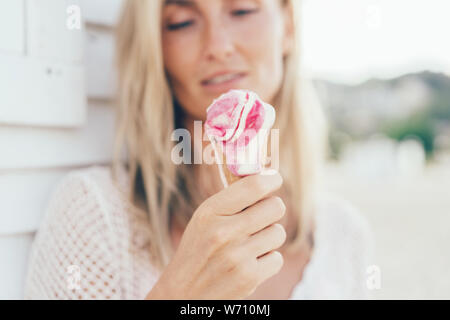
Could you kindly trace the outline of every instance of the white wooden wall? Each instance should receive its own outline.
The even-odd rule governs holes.
[[[0,0],[0,299],[19,299],[23,297],[24,278],[30,246],[55,184],[70,170],[95,164],[107,164],[111,162],[114,122],[114,112],[109,99],[114,91],[113,42],[112,26],[116,23],[122,0]],[[70,30],[65,26],[69,14],[66,10],[71,5],[80,5],[83,22],[82,30]]]

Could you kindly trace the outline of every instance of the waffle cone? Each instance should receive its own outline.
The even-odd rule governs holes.
[[[229,169],[226,162],[226,158],[222,152],[220,147],[218,145],[214,140],[210,140],[214,150],[216,161],[222,182],[225,188],[226,187],[227,187],[233,183],[241,179],[242,177],[234,175]]]
[[[242,177],[234,175],[228,168],[225,162],[224,164],[219,164],[223,173],[223,177],[225,178],[227,186],[228,185],[230,185],[235,182],[241,179]]]

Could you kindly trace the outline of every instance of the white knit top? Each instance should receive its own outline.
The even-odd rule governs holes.
[[[125,191],[129,182],[125,169],[121,167],[119,190],[113,183],[109,167],[93,166],[89,168],[75,170],[66,175],[56,187],[53,193],[31,249],[25,287],[25,299],[144,299],[159,277],[159,273],[152,265],[152,260],[149,248],[149,227],[145,214],[126,200],[120,190]],[[313,255],[304,272],[302,280],[295,288],[290,299],[304,299],[367,298],[366,271],[370,261],[372,248],[372,235],[367,222],[348,204],[336,198],[328,197],[320,203],[316,218],[315,248]]]

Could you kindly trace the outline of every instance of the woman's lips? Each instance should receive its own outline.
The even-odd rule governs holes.
[[[246,77],[246,73],[236,73],[234,74],[227,74],[218,76],[211,79],[207,80],[201,82],[202,87],[208,91],[216,94],[222,92],[227,91],[233,88],[241,81]]]

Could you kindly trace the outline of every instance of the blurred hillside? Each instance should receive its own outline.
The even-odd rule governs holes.
[[[315,85],[329,120],[330,128],[331,156],[339,161],[328,161],[322,180],[324,189],[351,202],[369,222],[375,238],[375,254],[372,262],[381,269],[381,288],[373,292],[374,297],[380,299],[448,299],[450,291],[450,257],[448,248],[449,238],[448,226],[450,222],[449,210],[450,202],[448,195],[450,171],[450,78],[442,73],[422,72],[385,80],[373,79],[355,86],[339,84],[316,79]]]
[[[331,156],[338,159],[343,146],[355,141],[362,141],[379,134],[398,141],[413,137],[421,143],[428,158],[432,158],[437,151],[450,150],[450,78],[444,74],[426,71],[389,79],[373,79],[357,85],[345,85],[317,79],[314,83],[329,120],[330,128]]]

